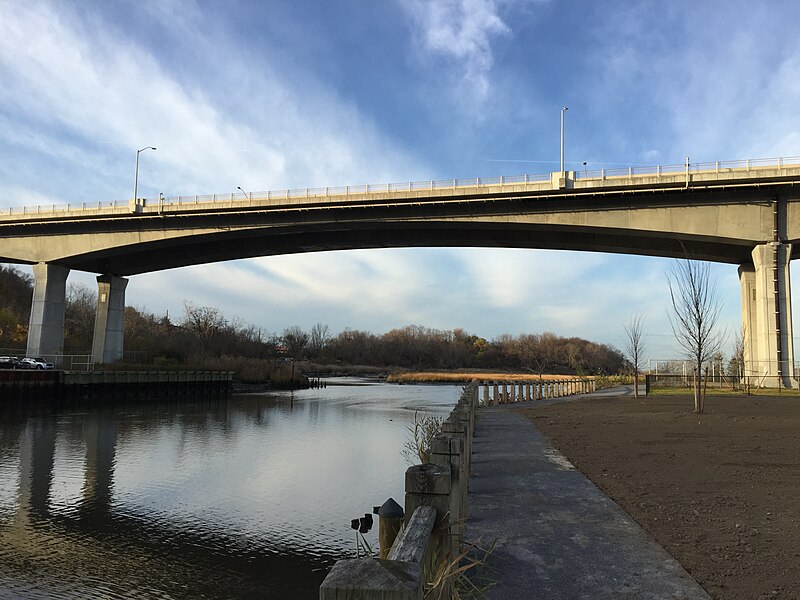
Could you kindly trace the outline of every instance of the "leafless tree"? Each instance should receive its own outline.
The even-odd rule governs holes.
[[[303,330],[300,326],[295,325],[285,329],[282,336],[284,344],[286,345],[288,354],[291,358],[296,360],[307,346],[310,338],[309,334]]]
[[[65,347],[72,351],[84,351],[92,347],[97,299],[96,292],[82,284],[71,283],[67,286],[65,302]]]
[[[717,324],[722,306],[717,297],[716,281],[711,279],[709,263],[685,258],[676,262],[671,272],[666,273],[672,307],[669,319],[676,340],[693,363],[695,375],[694,380],[694,409],[696,413],[702,413],[704,409],[704,397],[701,393],[702,365],[715,353],[721,349],[726,333],[718,331]]]
[[[324,350],[331,338],[328,325],[320,323],[316,323],[311,329],[310,334],[309,347],[313,352],[318,353]]]
[[[184,301],[185,317],[183,325],[189,331],[195,334],[199,340],[202,348],[204,352],[209,352],[211,348],[213,339],[217,336],[228,323],[219,308],[203,306],[194,306],[190,301]]]
[[[735,367],[736,371],[730,375],[735,377],[737,384],[743,383],[748,394],[749,394],[749,379],[745,371],[745,357],[747,350],[747,329],[745,324],[742,324],[741,330],[735,334],[733,345],[733,354],[731,358],[731,362]]]
[[[625,349],[627,356],[633,367],[634,379],[634,397],[638,399],[638,377],[642,367],[643,355],[646,348],[643,338],[643,327],[645,319],[644,315],[637,314],[632,317],[628,326],[624,326],[627,338],[627,344]]]

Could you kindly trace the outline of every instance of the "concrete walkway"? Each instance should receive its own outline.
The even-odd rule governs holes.
[[[692,600],[710,598],[707,594],[666,551],[662,548],[626,513],[569,463],[518,409],[531,404],[530,403],[480,408],[476,422],[466,539],[486,547],[494,541],[495,547],[487,562],[487,578],[496,582],[486,595],[487,600],[500,599],[570,599]]]

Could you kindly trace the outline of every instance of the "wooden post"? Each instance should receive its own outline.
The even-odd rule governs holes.
[[[490,404],[489,393],[489,384],[486,382],[484,382],[483,387],[483,402],[486,406]]]
[[[377,560],[370,558],[337,561],[319,588],[319,600],[421,600],[423,584],[422,577],[422,565],[415,563],[390,560]]]
[[[466,515],[467,493],[467,483],[468,473],[462,452],[464,445],[461,437],[442,434],[432,440],[431,449],[431,463],[447,466],[451,469],[451,491],[450,495],[449,518],[451,545],[455,552],[460,552],[463,542]],[[457,494],[452,492],[457,490]]]
[[[378,510],[379,524],[379,555],[381,559],[386,559],[397,536],[403,523],[404,513],[403,509],[393,498],[389,498]]]
[[[499,396],[498,383],[494,381],[493,388],[493,393],[494,399],[492,403],[496,405],[499,404]]]
[[[406,494],[405,501],[405,513],[407,522],[418,506],[431,506],[437,510],[437,518],[433,530],[431,542],[431,559],[436,562],[448,559],[452,554],[451,539],[449,528],[450,493],[459,493],[451,488],[451,467],[431,464],[413,466],[406,470],[405,483]]]

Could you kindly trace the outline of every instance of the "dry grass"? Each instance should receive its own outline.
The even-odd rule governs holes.
[[[543,374],[540,378],[539,374],[525,373],[501,373],[479,372],[405,372],[389,374],[387,382],[402,383],[468,383],[473,381],[504,382],[537,382],[541,380],[552,381],[584,379],[593,379],[593,377],[579,377],[572,375],[563,375]]]

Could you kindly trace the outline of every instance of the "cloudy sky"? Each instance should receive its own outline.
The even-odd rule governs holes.
[[[558,169],[560,106],[567,105],[567,166],[593,168],[702,161],[800,155],[800,4],[792,0],[757,3],[740,1],[596,2],[589,0],[272,0],[265,2],[166,0],[48,2],[0,0],[0,206],[131,198],[136,148],[157,146],[140,157],[139,195],[151,197],[292,188],[550,172]],[[132,277],[127,289],[128,304],[180,317],[185,298],[278,333],[292,324],[327,323],[334,333],[347,327],[381,332],[412,323],[443,329],[461,327],[491,339],[498,334],[549,331],[624,346],[623,324],[635,313],[647,313],[648,355],[656,359],[677,356],[666,315],[666,276],[670,260],[602,254],[527,250],[454,248],[352,251],[265,258],[193,267]],[[725,324],[735,331],[741,311],[736,267],[715,265]],[[93,274],[73,272],[69,281],[93,286]]]

